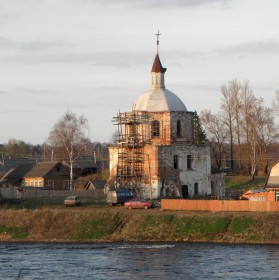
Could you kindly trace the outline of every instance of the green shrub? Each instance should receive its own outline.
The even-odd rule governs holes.
[[[174,220],[174,215],[169,214],[167,215],[163,215],[162,218],[163,222],[169,224],[171,224]]]
[[[183,218],[180,218],[178,223],[176,225],[176,230],[179,234],[183,235],[187,235],[191,232],[193,231],[193,224],[194,226],[193,219],[191,218],[185,217],[181,217]]]
[[[147,227],[152,227],[157,224],[157,217],[153,215],[148,215],[144,217],[141,223],[141,227],[144,229],[149,228]]]
[[[112,226],[115,222],[116,216],[112,216],[106,213],[103,213],[103,214],[97,217],[91,218],[93,219],[83,221],[80,225],[77,225],[77,227],[75,231],[72,236],[72,239],[76,240],[97,239],[103,238],[107,236],[110,231]]]
[[[198,224],[200,224],[199,232],[202,234],[206,234],[219,233],[226,232],[229,223],[229,219],[221,218],[211,218],[209,219],[205,218],[201,218]]]
[[[102,220],[98,219],[94,219],[96,220],[89,220],[85,221],[81,224],[79,228],[75,233],[73,237],[73,239],[83,240],[86,239],[98,239],[104,237],[107,233],[107,231],[104,225]]]
[[[0,234],[8,234],[10,235],[12,239],[24,239],[28,237],[28,233],[27,232],[23,232],[19,227],[9,227],[3,224],[0,224]]]
[[[180,219],[179,223],[177,223],[177,232],[185,236],[190,235],[192,235],[202,237],[206,237],[221,233],[226,232],[231,219],[227,218],[220,218],[222,217],[214,218],[200,217],[196,217],[190,218],[184,217]]]
[[[229,229],[229,231],[235,234],[237,234],[241,233],[246,232],[250,229],[253,224],[253,219],[246,217],[235,217],[230,224]]]

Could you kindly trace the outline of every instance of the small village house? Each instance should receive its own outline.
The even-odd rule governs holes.
[[[45,187],[50,189],[59,190],[66,190],[70,189],[69,180],[69,168],[64,165],[60,162],[40,162],[33,166],[33,167],[30,171],[25,174],[23,179],[22,186],[41,187]]]
[[[2,169],[3,175],[0,180],[0,187],[21,187],[24,176],[24,175],[32,169],[34,165],[34,163],[28,163],[24,164],[23,163],[19,164],[13,164],[2,166],[1,171]]]
[[[263,189],[255,189],[253,190],[249,190],[243,193],[240,197],[241,200],[247,200],[257,202],[274,201],[275,199],[275,193],[272,191],[267,191]]]
[[[265,190],[269,192],[273,192],[274,194],[274,199],[279,202],[279,161],[278,159],[270,168],[270,170],[265,183]]]

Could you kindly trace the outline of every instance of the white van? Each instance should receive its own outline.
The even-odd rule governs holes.
[[[109,204],[114,206],[117,204],[125,205],[124,204],[125,202],[131,200],[133,197],[134,199],[134,193],[133,195],[132,191],[124,189],[117,189],[119,190],[109,191],[108,190],[106,201]]]

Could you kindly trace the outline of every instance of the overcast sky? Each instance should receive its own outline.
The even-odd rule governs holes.
[[[166,88],[175,93],[185,104],[189,111],[208,109],[214,112],[218,111],[221,97],[220,86],[229,81],[236,78],[240,81],[248,80],[256,96],[264,98],[266,106],[270,106],[275,90],[279,88],[279,1],[274,0],[37,0],[0,0],[0,143],[6,143],[13,138],[34,144],[42,144],[57,121],[68,111],[85,116],[89,121],[91,141],[108,142],[116,128],[112,123],[112,118],[119,112],[129,111],[137,97],[150,88],[150,73],[156,52],[156,32],[160,29],[160,58],[163,66],[168,68],[165,77]]]

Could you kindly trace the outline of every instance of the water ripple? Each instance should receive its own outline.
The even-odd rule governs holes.
[[[279,271],[278,254],[279,256],[279,245],[237,245],[215,244],[191,244],[177,243],[173,244],[141,243],[97,244],[79,244],[75,243],[69,244],[58,243],[50,244],[27,244],[1,243],[0,248],[0,279],[16,279],[19,275],[19,279],[110,279],[158,279],[162,280],[177,279],[278,279]]]

